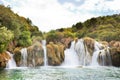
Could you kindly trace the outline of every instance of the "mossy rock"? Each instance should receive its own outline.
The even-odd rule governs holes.
[[[19,47],[18,47],[14,49],[14,56],[13,57],[18,67],[19,66],[21,65],[21,50],[20,52],[21,48]]]
[[[53,42],[49,42],[51,43],[47,44],[47,50],[48,64],[50,65],[54,65],[52,66],[60,65],[64,60],[64,56],[65,58],[64,53],[64,49],[65,49],[64,45],[63,45],[59,43],[55,44]]]
[[[92,53],[94,52],[94,48],[95,40],[89,37],[85,37],[84,39],[83,37],[84,43],[84,44],[87,48],[91,56],[94,55]]]
[[[114,47],[109,49],[110,51],[110,53],[112,61],[112,65],[118,67],[120,67],[120,47],[116,48]]]

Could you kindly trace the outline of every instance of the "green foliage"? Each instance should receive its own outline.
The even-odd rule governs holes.
[[[101,40],[108,41],[108,42],[112,40],[116,40],[119,41],[120,39],[120,14],[114,14],[116,15],[106,16],[94,18],[89,19],[82,23],[83,22],[79,22],[74,25],[70,28],[66,28],[58,29],[55,31],[54,32],[54,33],[59,32],[61,32],[65,35],[62,37],[66,38],[64,37],[75,37],[80,38],[85,37],[89,37],[93,38],[97,40]],[[55,38],[55,34],[52,35],[52,36],[54,35]]]
[[[11,30],[13,32],[14,36],[13,40],[12,38],[13,45],[11,46],[18,47],[25,47],[31,45],[32,42],[31,39],[32,36],[41,36],[42,38],[42,32],[40,32],[37,26],[33,25],[31,20],[28,18],[27,19],[18,15],[18,14],[13,13],[13,12],[10,7],[5,7],[4,5],[0,5],[0,29],[3,25],[4,26],[9,30],[7,31]],[[3,42],[5,41],[6,43],[9,39],[8,40],[1,37],[0,38],[1,38],[0,41]],[[8,33],[4,33],[4,31],[1,32],[0,30],[0,34],[4,35],[6,37],[7,34]],[[2,45],[2,47],[6,47],[8,45]],[[7,37],[8,39],[10,36]]]
[[[1,27],[0,30],[0,53],[4,51],[6,48],[8,44],[14,37],[13,33],[9,30],[8,31],[6,27]]]
[[[47,33],[46,38],[47,42],[51,42],[51,41],[55,42],[59,42],[64,36],[63,33],[54,31],[50,31],[52,32]]]
[[[63,33],[65,38],[71,37],[72,38],[76,37],[75,36],[75,34],[69,31],[66,31]]]
[[[37,42],[41,42],[43,39],[43,37],[38,36],[34,36],[32,37],[32,41],[33,43]]]
[[[29,31],[23,31],[19,38],[18,43],[19,46],[26,47],[31,45],[32,43],[31,36],[30,38],[31,35]]]
[[[80,22],[73,26],[71,29],[74,30],[74,31],[76,35],[76,37],[80,38],[88,36],[89,37],[99,40],[104,40],[110,42],[108,41],[114,40],[118,40],[119,42],[120,38],[120,14],[116,14],[111,16],[106,16],[94,18],[89,19],[83,23]],[[80,28],[78,28],[82,23],[83,27],[79,29]],[[75,31],[75,27],[77,28]]]
[[[15,36],[15,39],[18,39],[20,34],[21,34],[22,31],[30,31],[32,33],[33,32],[34,33],[38,31],[39,33],[39,31],[37,27],[38,26],[35,26],[33,25],[31,20],[28,18],[27,19],[18,15],[14,13],[13,12],[9,7],[5,7],[2,5],[0,5],[0,21],[1,25],[5,26],[9,29],[13,31]]]
[[[76,36],[77,38],[81,38],[85,36],[85,32],[83,30],[78,32],[77,31]]]
[[[72,26],[73,29],[75,27],[77,29],[82,29],[84,27],[83,23],[80,22]]]

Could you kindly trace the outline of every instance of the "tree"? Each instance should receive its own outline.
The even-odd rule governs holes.
[[[23,31],[20,36],[18,42],[18,46],[27,47],[31,45],[32,43],[31,36],[30,38],[31,35],[29,31]]]
[[[1,27],[0,30],[0,53],[4,52],[6,49],[8,44],[14,37],[13,33],[9,30],[8,31],[6,27]]]

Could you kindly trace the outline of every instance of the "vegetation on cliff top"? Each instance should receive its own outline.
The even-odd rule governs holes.
[[[33,25],[31,20],[28,17],[27,19],[23,17],[19,16],[19,15],[14,13],[9,6],[7,7],[6,7],[2,5],[0,5],[0,50],[1,48],[0,52],[3,52],[6,48],[8,44],[12,42],[14,45],[12,46],[17,47],[26,47],[31,45],[32,41],[32,37],[39,36],[43,37],[42,36],[42,32],[39,31],[37,26]]]
[[[83,22],[79,22],[73,25],[71,26],[73,27],[67,28],[63,28],[52,31],[51,31],[46,34],[47,36],[48,42],[50,38],[51,39],[52,36],[53,38],[56,34],[58,36],[56,37],[52,39],[54,39],[53,42],[56,38],[60,40],[59,38],[60,38],[59,36],[62,35],[65,37],[75,37],[80,38],[85,37],[89,37],[93,38],[97,40],[108,41],[108,42],[114,40],[115,40],[119,41],[120,39],[120,14],[114,14],[116,15],[109,16],[105,16],[94,18],[89,19],[82,23]],[[54,31],[54,35],[53,34]],[[58,33],[60,34],[57,34]]]

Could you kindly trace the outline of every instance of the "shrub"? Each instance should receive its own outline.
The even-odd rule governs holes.
[[[32,43],[31,36],[30,38],[31,35],[29,31],[23,31],[19,38],[18,43],[19,46],[26,47],[31,45]]]
[[[0,29],[0,53],[6,50],[8,44],[14,37],[13,33],[9,30],[6,29],[8,28],[2,27]]]

